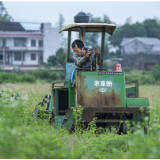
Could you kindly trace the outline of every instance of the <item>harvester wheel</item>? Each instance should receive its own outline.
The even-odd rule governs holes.
[[[117,134],[121,134],[123,131],[123,125],[121,124],[118,129]]]
[[[135,131],[135,127],[131,127],[131,133],[134,133]]]
[[[129,129],[127,125],[124,123],[123,124],[122,130],[123,134],[127,134],[128,129]]]
[[[144,134],[147,134],[147,127],[144,127]]]

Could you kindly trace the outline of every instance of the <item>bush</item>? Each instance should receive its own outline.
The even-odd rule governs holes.
[[[60,78],[60,73],[55,72],[51,72],[50,78],[51,76],[52,81],[55,80],[59,80]]]
[[[61,80],[65,80],[65,72],[60,72],[60,78]]]
[[[64,80],[65,78],[65,72],[50,71],[49,69],[40,69],[36,70],[29,71],[26,73],[19,73],[21,72],[17,73],[17,72],[12,73],[4,72],[0,72],[0,82],[11,83],[24,83],[22,82],[35,83],[37,81],[39,81],[44,80],[45,82],[52,83],[52,81],[59,80]]]
[[[36,82],[36,80],[35,76],[31,75],[27,73],[23,75],[22,76],[22,82],[28,82],[32,83]]]
[[[51,77],[50,76],[49,70],[45,69],[36,69],[38,70],[29,71],[28,73],[33,75],[37,78],[43,79],[47,79]]]
[[[156,80],[160,80],[160,65],[158,64],[157,64],[153,67],[152,72],[153,76],[155,79]]]
[[[124,72],[129,73],[131,72],[131,68],[128,66],[124,66],[122,69]]]
[[[155,80],[153,76],[150,75],[146,76],[142,75],[144,76],[141,77],[140,84],[144,85],[145,84],[155,84]]]
[[[10,82],[14,83],[17,82],[21,82],[21,77],[16,73],[0,72],[0,81],[3,82]]]
[[[141,78],[141,73],[140,73],[136,71],[137,72],[133,72],[125,74],[125,78],[127,82],[138,80],[142,79]]]

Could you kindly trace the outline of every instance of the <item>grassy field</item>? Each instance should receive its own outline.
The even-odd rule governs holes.
[[[148,97],[150,104],[150,123],[148,127],[148,134],[146,135],[143,134],[143,128],[141,124],[136,125],[136,132],[133,134],[130,133],[126,135],[116,135],[113,128],[112,132],[107,132],[103,134],[94,134],[94,127],[91,128],[91,130],[85,131],[82,135],[81,132],[70,133],[67,131],[62,129],[56,130],[53,125],[49,125],[48,120],[37,120],[31,117],[31,115],[34,109],[36,104],[40,102],[44,97],[44,95],[51,93],[51,84],[5,84],[0,86],[0,92],[3,90],[6,94],[4,95],[5,99],[0,99],[0,159],[7,158],[33,158],[37,159],[41,158],[45,159],[50,158],[89,158],[93,159],[98,158],[110,158],[108,159],[116,158],[120,159],[128,158],[126,159],[135,158],[133,159],[140,158],[155,158],[160,159],[160,154],[159,150],[160,146],[160,98],[160,86],[140,86],[140,97]],[[13,94],[20,94],[21,100],[16,101],[11,98],[6,98]]]

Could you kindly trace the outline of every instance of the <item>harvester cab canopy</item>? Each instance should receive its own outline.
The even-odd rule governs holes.
[[[79,32],[80,28],[83,27],[85,28],[85,32],[102,32],[102,28],[105,28],[105,32],[110,33],[108,34],[112,35],[116,27],[114,24],[100,23],[72,23],[74,24],[64,25],[59,32],[60,33],[63,31],[68,31],[71,27],[73,32],[74,31]]]
[[[85,32],[100,32],[102,33],[101,40],[101,47],[100,51],[102,60],[103,61],[104,48],[105,32],[109,33],[111,36],[116,28],[117,27],[113,24],[101,23],[88,23],[89,21],[89,16],[88,16],[83,12],[79,12],[74,18],[75,23],[67,25],[64,25],[59,32],[60,34],[63,31],[68,31],[68,35],[67,52],[67,56],[66,61],[69,62],[73,62],[71,58],[71,53],[70,49],[71,45],[71,33],[72,31],[77,32],[79,32],[79,39],[83,41],[81,42],[84,42],[85,36]]]

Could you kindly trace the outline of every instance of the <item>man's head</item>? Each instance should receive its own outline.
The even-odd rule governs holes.
[[[72,43],[72,48],[74,53],[79,56],[84,56],[86,51],[85,51],[83,42],[80,40],[74,40]]]

